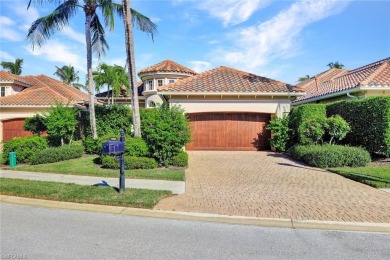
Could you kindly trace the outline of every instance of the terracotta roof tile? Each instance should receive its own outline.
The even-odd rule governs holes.
[[[31,84],[27,81],[25,80],[23,76],[16,75],[2,70],[0,70],[0,81],[4,81],[13,82],[15,81],[23,83],[31,86]]]
[[[24,89],[20,92],[15,94],[4,97],[0,97],[0,106],[4,105],[15,106],[49,106],[54,104],[56,100],[63,103],[75,104],[89,100],[89,95],[75,88],[57,80],[44,75],[39,75],[37,76],[19,76],[18,81],[22,81],[26,84],[32,85],[31,87]],[[6,78],[11,78],[10,73],[4,71],[0,71],[0,74]]]
[[[287,84],[282,82],[263,77],[248,73],[227,67],[222,66],[194,76],[179,80],[175,82],[158,88],[159,92],[165,91],[174,92],[193,92],[194,94],[197,92],[208,92],[212,93],[225,92],[238,93],[269,92],[301,92],[301,90],[293,88]]]
[[[309,79],[297,85],[306,91],[306,96],[297,98],[294,102],[301,101],[342,91],[359,87],[390,87],[390,57],[385,59],[381,60],[356,69],[350,71],[338,69],[331,69],[315,76]]]
[[[156,72],[171,72],[184,73],[192,75],[198,74],[194,71],[188,68],[173,61],[169,60],[166,60],[154,65],[141,70],[138,74],[139,76],[142,74]]]

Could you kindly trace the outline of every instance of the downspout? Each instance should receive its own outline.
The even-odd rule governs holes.
[[[347,93],[347,95],[349,98],[358,99],[358,97],[354,96],[349,93]]]

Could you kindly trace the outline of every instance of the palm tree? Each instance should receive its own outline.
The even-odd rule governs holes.
[[[21,75],[22,71],[22,69],[23,59],[16,58],[15,61],[16,62],[7,62],[5,61],[1,62],[1,66],[9,72],[16,75]]]
[[[341,69],[345,66],[337,61],[335,62],[331,62],[327,65],[330,69],[334,68]]]
[[[80,9],[84,11],[85,17],[85,30],[87,54],[87,70],[89,101],[90,121],[92,134],[93,138],[97,138],[94,102],[94,91],[92,69],[92,53],[95,53],[99,57],[104,54],[109,47],[105,38],[105,30],[98,17],[96,10],[101,9],[105,24],[110,30],[114,30],[114,12],[122,18],[123,12],[121,4],[115,3],[111,0],[29,0],[28,9],[32,3],[40,4],[58,2],[60,3],[56,9],[50,14],[36,20],[29,29],[27,37],[31,42],[34,48],[35,45],[41,46],[45,41],[51,37],[54,32],[59,31],[69,24],[69,20],[75,16]],[[153,28],[154,24],[150,20],[150,19],[135,11],[131,10],[136,18],[139,28],[144,32],[153,33],[147,29]]]
[[[53,74],[57,76],[61,79],[61,81],[78,89],[86,89],[86,87],[78,82],[79,81],[79,77],[78,75],[79,71],[75,71],[74,67],[70,65],[65,65],[61,67],[55,66],[57,70],[55,70],[57,71]]]
[[[129,84],[131,92],[131,100],[133,119],[134,137],[141,137],[141,123],[139,109],[138,91],[137,86],[136,80],[135,57],[134,51],[133,32],[133,23],[136,21],[140,30],[149,32],[153,38],[153,33],[156,32],[156,26],[152,22],[146,23],[139,23],[139,13],[132,11],[130,13],[131,7],[131,0],[122,0],[125,34],[126,54],[127,58],[128,72]]]
[[[112,104],[114,104],[114,97],[119,94],[123,85],[127,86],[129,81],[128,80],[128,76],[124,68],[120,66],[116,65],[113,66],[103,63],[98,66],[97,71],[94,71],[93,73],[95,85],[97,90],[100,91],[101,87],[106,86],[108,87],[108,95],[111,87],[112,97]]]
[[[310,76],[308,75],[304,75],[306,76],[301,77],[296,81],[298,82],[302,82],[308,79],[310,79]]]

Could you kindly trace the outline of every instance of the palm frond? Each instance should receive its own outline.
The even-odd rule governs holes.
[[[108,44],[105,38],[105,33],[104,28],[101,24],[97,15],[95,14],[92,18],[90,28],[91,28],[92,40],[92,50],[96,55],[97,53],[99,60],[102,55],[105,55],[106,52],[109,48]]]
[[[157,32],[157,27],[149,18],[145,16],[133,9],[129,9],[131,10],[132,18],[133,25],[136,24],[139,30],[143,32],[145,32],[151,35],[152,39],[153,40],[155,32],[156,34]]]
[[[108,27],[109,27],[110,31],[114,30],[114,11],[113,4],[112,0],[101,0],[99,1],[99,5],[100,7],[102,12],[102,16],[104,17],[105,26]]]
[[[46,16],[40,18],[35,21],[31,26],[28,31],[27,39],[31,42],[33,47],[36,45],[41,46],[46,40],[50,38],[51,35],[57,31],[61,30],[63,27],[68,25],[70,18],[74,17],[76,13],[77,9],[77,0],[67,0],[62,4],[57,7],[52,13]]]
[[[27,8],[28,10],[32,3],[33,4],[37,4],[41,5],[45,3],[61,3],[65,1],[63,0],[29,0]]]

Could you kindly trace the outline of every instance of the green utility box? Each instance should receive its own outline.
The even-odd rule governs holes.
[[[17,163],[16,160],[16,152],[10,152],[9,155],[9,163],[10,167],[15,167]]]

